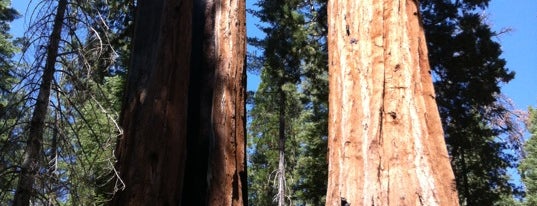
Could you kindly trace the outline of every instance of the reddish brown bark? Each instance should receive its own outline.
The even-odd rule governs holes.
[[[243,205],[246,200],[245,145],[245,71],[244,63],[245,48],[245,0],[220,1],[158,0],[156,1],[139,1],[133,53],[133,64],[129,74],[128,99],[123,116],[124,135],[118,146],[118,153],[120,174],[126,189],[115,194],[113,205]]]
[[[449,161],[431,79],[423,30],[419,20],[417,2],[412,0],[346,1],[333,0],[328,3],[329,27],[328,43],[329,47],[330,91],[329,102],[329,176],[326,205],[342,205],[346,203],[353,205],[458,205],[453,173]]]
[[[216,57],[215,86],[212,104],[213,124],[215,135],[215,151],[210,158],[212,178],[209,193],[209,205],[246,205],[246,177],[245,107],[245,89],[246,77],[244,61],[244,57],[246,50],[245,31],[245,0],[232,0],[228,1],[215,1],[215,14]]]
[[[125,189],[115,194],[112,205],[177,205],[181,202],[184,168],[186,157],[186,118],[188,102],[188,94],[191,41],[191,22],[192,2],[187,0],[157,0],[155,1],[139,1],[132,56],[132,66],[129,71],[129,76],[127,92],[127,101],[123,110],[122,123],[124,132],[118,146],[117,155],[121,180],[125,183]]]

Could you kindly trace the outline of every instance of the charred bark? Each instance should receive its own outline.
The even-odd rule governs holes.
[[[245,8],[243,0],[221,1],[187,1],[159,0],[161,1],[140,1],[138,8],[137,23],[135,32],[132,70],[129,76],[128,103],[124,109],[123,122],[125,131],[118,147],[119,168],[127,189],[116,194],[113,205],[243,205],[246,197],[245,168],[245,69],[244,65],[245,45]]]
[[[27,142],[27,147],[23,162],[21,166],[19,181],[15,194],[13,205],[18,206],[30,204],[30,199],[33,194],[33,188],[38,171],[40,167],[39,158],[41,154],[43,140],[44,122],[48,112],[51,89],[51,85],[55,70],[56,59],[58,55],[59,45],[63,23],[64,16],[67,5],[67,0],[59,0],[57,8],[56,15],[54,19],[52,32],[50,36],[46,55],[45,66],[42,75],[42,80],[39,88],[39,92],[37,98],[29,128],[29,134]]]
[[[129,73],[126,97],[126,103],[123,109],[122,122],[124,132],[119,141],[116,155],[121,179],[124,183],[125,189],[114,194],[112,205],[178,205],[182,199],[183,178],[186,155],[187,114],[191,43],[191,23],[192,1],[186,0],[147,0],[138,2],[133,48]]]

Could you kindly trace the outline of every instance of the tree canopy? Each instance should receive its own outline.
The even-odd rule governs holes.
[[[492,31],[485,21],[485,17],[480,14],[488,6],[489,0],[481,1],[421,1],[421,7],[426,36],[428,42],[429,54],[437,95],[437,101],[442,119],[448,150],[451,156],[461,203],[469,205],[491,205],[501,199],[502,195],[509,194],[519,195],[521,189],[509,182],[509,176],[506,169],[515,167],[521,151],[522,134],[521,129],[516,122],[512,107],[501,93],[500,87],[514,78],[514,73],[507,68],[505,60],[499,56],[502,52],[499,44],[492,39],[499,34]]]

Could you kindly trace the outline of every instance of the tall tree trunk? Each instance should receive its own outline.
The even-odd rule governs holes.
[[[286,119],[285,115],[286,103],[286,99],[285,90],[284,92],[281,85],[279,91],[280,96],[279,109],[279,139],[278,144],[279,148],[279,152],[278,177],[278,206],[285,206],[285,172],[286,174],[285,167],[285,144],[286,140],[285,131],[286,133],[285,126]]]
[[[64,16],[67,5],[67,0],[60,0],[58,3],[56,15],[54,19],[52,32],[50,36],[49,43],[47,47],[46,60],[38,95],[32,116],[29,128],[29,134],[27,142],[27,147],[23,162],[21,166],[19,181],[15,194],[13,205],[18,206],[25,205],[29,205],[33,190],[33,186],[40,166],[39,162],[39,158],[41,154],[43,138],[44,122],[47,115],[51,89],[51,84],[55,70],[56,59],[58,55],[59,45]]]
[[[461,201],[463,201],[463,204],[466,205],[475,205],[475,203],[470,199],[467,197],[471,197],[470,192],[470,188],[468,174],[468,168],[466,163],[466,159],[465,150],[460,149],[460,154],[456,156],[459,160],[460,159],[461,164],[460,168],[461,166],[460,176],[462,176],[462,181],[464,185],[462,188],[463,188],[463,191],[461,191],[465,198],[461,198]]]
[[[453,174],[449,161],[431,79],[424,35],[420,22],[417,1],[408,0],[354,1],[343,1],[335,0],[328,3],[329,32],[328,36],[330,84],[329,107],[329,176],[326,205],[458,205],[458,201]]]
[[[244,65],[245,45],[245,0],[219,1],[162,0],[152,1],[139,1],[135,34],[132,67],[130,71],[127,101],[123,116],[124,134],[118,146],[119,167],[126,189],[117,193],[112,202],[116,205],[246,205],[245,112],[245,69]]]
[[[210,157],[210,163],[212,180],[209,189],[209,205],[247,205],[246,158],[246,123],[245,119],[246,81],[245,63],[246,45],[246,17],[244,0],[223,0],[215,2],[215,37],[216,41],[215,56],[216,60],[215,85],[212,110],[213,116],[213,124],[215,136],[214,144],[215,148]]]
[[[192,0],[145,0],[138,2],[135,30],[127,90],[126,102],[123,109],[122,122],[124,132],[118,144],[117,154],[120,176],[125,185],[125,189],[115,194],[112,203],[114,205],[178,205],[181,201],[182,195],[184,167],[186,159],[186,145],[188,94],[190,64]]]

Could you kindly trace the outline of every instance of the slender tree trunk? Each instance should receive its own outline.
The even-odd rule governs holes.
[[[459,205],[453,175],[443,135],[442,128],[435,101],[435,96],[430,73],[424,34],[420,23],[417,1],[410,0],[348,1],[333,0],[328,2],[329,30],[328,40],[329,50],[330,88],[329,103],[329,176],[326,205]]]
[[[51,89],[51,84],[55,70],[55,65],[58,54],[59,45],[64,16],[67,5],[67,0],[60,0],[58,3],[56,15],[54,19],[52,32],[50,36],[49,43],[47,47],[46,60],[38,95],[32,116],[29,128],[29,134],[27,142],[27,147],[23,162],[21,166],[19,181],[15,194],[13,205],[18,206],[25,205],[29,205],[33,190],[33,186],[40,166],[39,162],[39,158],[41,154],[43,138],[44,122],[47,115]]]
[[[244,0],[218,1],[164,0],[148,1],[139,1],[134,40],[133,61],[129,76],[128,99],[122,118],[125,131],[118,148],[120,174],[126,188],[116,194],[113,201],[115,205],[246,205],[245,112],[245,4]]]
[[[460,149],[460,155],[458,155],[458,159],[462,160],[461,161],[461,175],[463,179],[463,184],[464,184],[462,193],[463,193],[465,198],[462,199],[464,205],[474,205],[476,204],[472,202],[468,202],[469,199],[466,197],[471,197],[469,189],[470,189],[468,177],[468,170],[466,162],[466,159],[465,150]]]
[[[286,99],[285,93],[280,85],[279,94],[280,92],[279,113],[279,139],[278,143],[279,147],[279,153],[278,176],[278,206],[284,206],[285,204],[285,147],[286,138],[285,133],[285,125],[286,117],[285,119]]]

